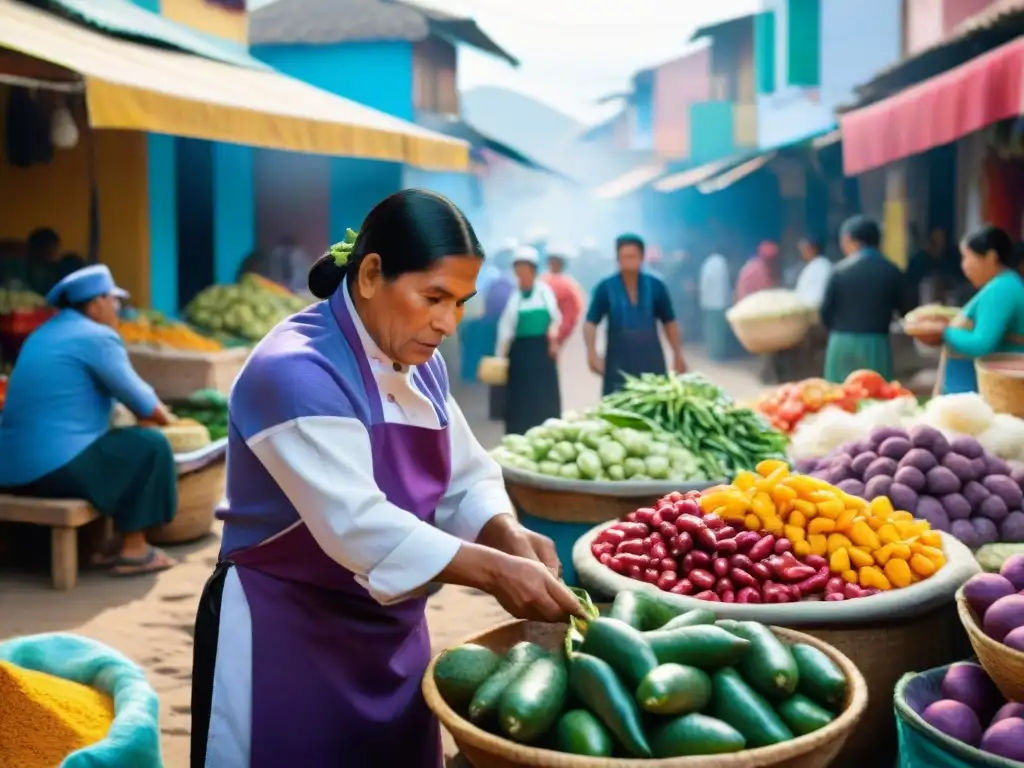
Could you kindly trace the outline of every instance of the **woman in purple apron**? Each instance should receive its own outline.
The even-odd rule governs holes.
[[[666,369],[665,359],[658,328],[660,322],[673,352],[673,371],[683,374],[686,370],[681,343],[681,335],[668,289],[659,277],[641,270],[644,258],[644,243],[637,235],[622,235],[615,241],[619,272],[603,280],[595,287],[584,327],[589,366],[593,372],[603,376],[603,396],[622,389],[625,375],[638,376],[644,373],[664,374]],[[601,359],[596,350],[596,327],[607,318],[607,341],[605,358]]]
[[[551,541],[522,529],[511,514],[500,471],[476,440],[448,390],[448,376],[437,346],[454,331],[471,296],[484,254],[468,221],[450,201],[429,191],[407,190],[388,197],[370,212],[355,242],[334,247],[310,272],[310,290],[324,300],[278,325],[255,350],[231,390],[227,504],[218,514],[225,522],[220,562],[204,591],[196,618],[192,702],[192,768],[278,768],[289,763],[307,768],[438,768],[442,761],[438,726],[420,696],[420,680],[430,657],[424,593],[432,582],[464,585],[490,592],[512,615],[556,622],[580,610],[574,596],[557,580],[559,565]]]

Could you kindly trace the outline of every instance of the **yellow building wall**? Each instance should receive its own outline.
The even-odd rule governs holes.
[[[129,291],[140,306],[148,306],[150,297],[148,183],[146,135],[138,132],[82,130],[79,144],[71,150],[54,150],[53,163],[25,168],[10,166],[5,155],[4,126],[0,120],[0,239],[23,239],[36,227],[51,227],[62,237],[64,250],[88,257],[90,184],[89,140],[95,141],[95,161],[99,206],[99,259],[111,268],[119,284]],[[6,91],[0,87],[0,104],[6,103]],[[79,115],[75,121],[83,127],[84,117]]]
[[[163,16],[201,31],[245,45],[248,41],[248,24],[247,13],[225,9],[201,0],[161,0],[161,12]]]

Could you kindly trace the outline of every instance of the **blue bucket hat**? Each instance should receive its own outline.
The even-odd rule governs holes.
[[[99,296],[112,295],[120,299],[127,298],[129,293],[117,286],[108,267],[101,264],[95,264],[81,268],[64,277],[46,294],[46,301],[53,306],[58,306],[63,303],[78,304],[86,302]]]

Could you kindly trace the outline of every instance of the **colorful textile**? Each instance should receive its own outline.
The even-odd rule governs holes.
[[[511,345],[514,339],[528,337],[547,336],[561,326],[561,317],[553,291],[544,281],[537,281],[529,292],[518,291],[513,293],[506,304],[498,323],[496,353],[500,356],[507,356]]]

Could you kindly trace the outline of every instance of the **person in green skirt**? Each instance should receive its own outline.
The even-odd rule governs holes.
[[[840,230],[840,247],[845,257],[834,269],[826,288],[820,312],[822,323],[829,331],[824,374],[826,380],[841,384],[850,373],[859,370],[873,370],[888,380],[892,380],[893,364],[889,330],[894,317],[910,310],[903,272],[880,252],[881,232],[877,222],[859,214],[845,221]]]
[[[48,302],[61,310],[27,338],[10,376],[4,409],[0,421],[0,492],[13,495],[57,499],[82,499],[111,520],[123,539],[119,552],[107,561],[113,575],[126,576],[163,570],[176,564],[169,556],[146,542],[146,530],[172,521],[177,509],[177,475],[171,446],[160,431],[141,427],[111,429],[112,408],[119,400],[140,419],[167,426],[174,418],[133,368],[115,327],[121,299],[128,295],[115,285],[108,267],[96,264],[74,272],[57,283],[47,295]]]
[[[919,336],[921,342],[943,346],[939,391],[943,394],[976,392],[978,387],[974,362],[976,358],[999,352],[1024,353],[1024,281],[1016,270],[1017,260],[1012,240],[1005,231],[990,225],[983,225],[964,238],[960,246],[962,270],[977,292],[958,315],[943,330],[940,326],[933,337]]]

